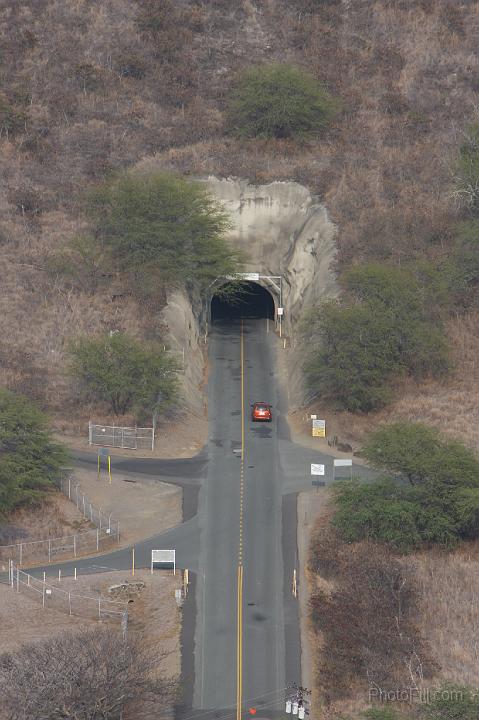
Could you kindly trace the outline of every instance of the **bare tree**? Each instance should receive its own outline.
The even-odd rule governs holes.
[[[116,720],[131,718],[157,718],[168,713],[174,694],[174,682],[164,676],[162,669],[166,654],[143,638],[124,640],[121,633],[108,626],[63,635],[44,642],[26,644],[17,652],[0,655],[0,714],[7,720],[24,720],[29,717],[38,720]]]

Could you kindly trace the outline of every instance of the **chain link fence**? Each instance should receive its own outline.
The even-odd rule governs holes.
[[[108,532],[108,528],[102,529],[96,528],[71,535],[35,541],[25,541],[14,544],[0,546],[0,562],[6,563],[9,559],[21,565],[28,564],[48,563],[55,562],[110,549],[117,541],[117,534],[113,531]]]
[[[64,471],[61,476],[56,481],[58,488],[75,504],[77,508],[83,515],[83,517],[97,527],[100,531],[104,531],[109,536],[115,536],[119,542],[120,532],[120,522],[112,517],[112,513],[108,513],[101,508],[94,505],[86,494],[82,492],[80,484],[76,482],[72,473],[68,471]]]
[[[24,541],[13,544],[0,546],[0,562],[6,563],[11,560],[20,565],[28,564],[49,563],[107,550],[120,542],[120,522],[112,517],[112,513],[105,512],[100,508],[95,507],[81,490],[80,486],[74,479],[70,472],[64,471],[61,477],[56,480],[57,486],[77,507],[85,519],[97,527],[69,535],[32,541]]]
[[[155,432],[153,427],[149,428],[129,427],[98,425],[89,421],[89,444],[94,445],[120,448],[135,449],[145,449],[154,450]]]
[[[15,563],[10,560],[9,569],[9,585],[17,592],[29,597],[46,608],[52,608],[64,613],[81,617],[102,620],[109,619],[121,623],[124,633],[126,633],[128,618],[127,604],[125,603],[104,598],[100,595],[95,597],[77,593],[62,589],[52,583],[38,579],[19,569]]]

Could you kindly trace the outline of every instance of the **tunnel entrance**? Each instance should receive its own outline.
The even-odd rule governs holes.
[[[219,295],[213,295],[211,302],[211,321],[219,320],[238,319],[242,317],[257,318],[267,318],[274,319],[275,313],[275,307],[273,297],[269,291],[255,282],[242,282],[239,290],[231,284],[227,283],[221,287],[222,293]],[[231,295],[225,295],[224,290],[231,286]]]

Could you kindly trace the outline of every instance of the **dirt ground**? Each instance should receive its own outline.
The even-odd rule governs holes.
[[[77,496],[73,490],[75,482],[95,509],[96,518],[101,508],[104,526],[110,521],[115,530],[119,520],[120,546],[129,545],[159,533],[182,522],[182,489],[175,486],[157,481],[154,477],[113,473],[111,485],[107,473],[103,472],[98,480],[97,472],[83,469],[75,469],[72,478],[72,499]],[[76,534],[80,554],[96,554],[94,526],[84,518],[73,502],[60,492],[54,492],[38,507],[22,509],[13,514],[2,528],[0,543],[2,546],[50,539],[70,537]],[[48,546],[47,542],[23,547],[23,561],[27,566],[46,561]],[[0,570],[6,572],[8,565],[7,558],[19,559],[18,548],[0,548]],[[62,552],[61,560],[70,557],[74,547],[70,542],[66,551]],[[99,552],[104,552],[111,544],[102,540]],[[80,540],[77,535],[91,531]]]
[[[297,511],[298,525],[298,534],[299,582],[298,593],[301,639],[301,677],[303,686],[312,690],[311,703],[312,707],[319,707],[315,697],[314,658],[314,649],[313,642],[317,642],[314,637],[309,618],[309,600],[313,590],[314,576],[308,571],[309,551],[312,533],[316,526],[322,511],[325,507],[328,490],[320,488],[314,491],[303,492],[298,495]]]
[[[157,571],[153,575],[148,571],[137,571],[134,578],[123,572],[116,572],[79,576],[77,580],[71,578],[62,580],[60,584],[62,588],[71,592],[96,597],[112,598],[108,593],[109,586],[127,581],[143,581],[146,587],[137,594],[130,597],[134,601],[128,603],[129,617],[129,630],[133,632],[147,630],[149,635],[168,653],[165,663],[165,673],[170,677],[176,677],[180,671],[180,635],[181,613],[175,601],[175,589],[181,588],[181,575]],[[51,608],[44,609],[41,604],[6,585],[0,583],[0,623],[2,630],[0,652],[15,652],[23,643],[42,640],[69,631],[74,631],[82,627],[97,627],[99,622],[107,622],[113,627],[120,625],[115,621],[102,621],[72,616]],[[128,600],[120,596],[113,599],[117,600]]]
[[[328,445],[328,440],[337,435],[339,443],[344,442],[350,443],[350,438],[346,438],[340,434],[340,430],[335,425],[333,419],[326,417],[327,438],[312,437],[311,430],[312,426],[310,417],[311,413],[315,413],[320,417],[324,417],[314,408],[309,411],[303,409],[289,414],[288,421],[291,433],[291,440],[300,445],[317,450],[321,453],[328,454],[334,457],[341,458],[351,458],[354,452],[358,451],[361,447],[357,444],[352,444],[352,451],[344,452],[339,451],[337,447]],[[354,459],[354,464],[363,464],[366,462],[355,454]]]
[[[166,459],[191,457],[198,454],[207,441],[207,420],[206,415],[189,414],[178,420],[165,423],[158,428],[155,437],[155,446],[154,450],[141,449],[137,450],[117,448],[111,448],[112,455],[140,458],[141,457]],[[71,434],[71,430],[66,434],[57,432],[55,436],[57,440],[65,444],[71,449],[96,452],[97,447],[88,445],[88,424],[84,423],[75,428],[75,434]],[[112,419],[104,420],[105,424],[112,424]]]
[[[74,477],[80,484],[82,490],[96,507],[101,508],[107,517],[112,512],[112,518],[120,521],[120,544],[130,544],[146,538],[170,528],[180,523],[182,519],[182,490],[175,486],[160,482],[151,476],[113,473],[111,485],[106,471],[102,471],[99,481],[96,471],[75,468]]]

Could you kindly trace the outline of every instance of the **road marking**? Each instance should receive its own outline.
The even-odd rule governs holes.
[[[241,458],[240,481],[239,536],[237,579],[237,704],[237,720],[241,720],[242,710],[242,674],[243,652],[243,622],[242,618],[243,610],[243,525],[244,503],[244,469],[245,447],[245,415],[244,392],[244,344],[243,321],[241,319],[240,340],[240,357],[241,379]]]
[[[242,646],[242,638],[243,634],[242,629],[242,616],[243,594],[243,566],[238,564],[237,593],[237,720],[241,720],[242,712],[242,661],[243,657]]]

